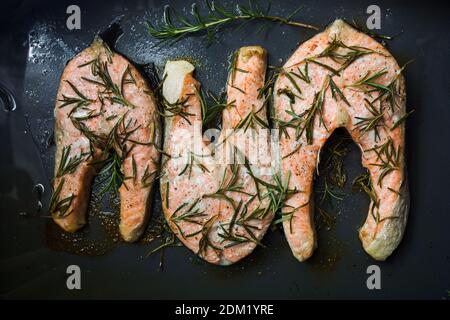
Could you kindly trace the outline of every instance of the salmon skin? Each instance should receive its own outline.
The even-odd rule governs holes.
[[[50,206],[50,212],[54,220],[60,227],[69,232],[74,232],[86,225],[86,215],[93,178],[103,166],[114,166],[113,183],[120,184],[120,233],[125,241],[136,241],[144,230],[149,214],[150,195],[155,179],[160,156],[158,147],[161,143],[161,127],[155,99],[144,79],[130,62],[119,54],[112,51],[98,36],[90,46],[69,61],[62,75],[54,111],[55,119],[55,140],[56,144],[54,190]]]
[[[228,265],[236,262],[248,255],[254,250],[267,230],[273,218],[268,191],[272,182],[269,143],[268,137],[257,134],[267,129],[266,101],[260,94],[260,89],[264,86],[266,69],[266,51],[257,45],[239,49],[234,56],[227,86],[227,107],[222,111],[223,123],[218,145],[213,149],[202,140],[202,99],[200,85],[193,76],[194,66],[186,61],[168,61],[165,68],[165,78],[163,89],[165,117],[164,152],[160,184],[164,215],[172,230],[182,242],[186,246],[205,260],[213,264]],[[260,158],[251,162],[250,155],[255,153],[259,149]],[[256,140],[255,136],[264,138]]]
[[[282,134],[280,140],[282,176],[290,176],[289,186],[302,191],[291,196],[286,202],[295,210],[291,217],[283,223],[284,231],[294,256],[301,261],[308,260],[316,246],[316,236],[313,221],[313,174],[318,163],[321,148],[336,128],[345,127],[355,143],[362,149],[362,165],[368,169],[371,181],[366,187],[371,201],[366,221],[359,231],[359,237],[366,252],[376,260],[385,260],[400,243],[406,225],[409,206],[409,195],[404,155],[405,137],[404,119],[405,113],[405,85],[402,70],[389,52],[380,44],[370,37],[356,30],[341,20],[336,20],[326,30],[300,45],[282,68],[274,88],[274,110],[277,126]]]

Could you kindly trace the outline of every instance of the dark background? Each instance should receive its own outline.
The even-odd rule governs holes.
[[[334,209],[337,221],[331,231],[319,230],[319,248],[309,262],[301,263],[294,259],[280,229],[270,230],[264,240],[267,248],[257,248],[254,253],[235,266],[221,267],[206,264],[183,247],[169,248],[165,253],[163,270],[158,269],[159,254],[144,258],[158,243],[124,244],[117,240],[115,230],[117,202],[106,199],[91,201],[90,224],[81,234],[70,236],[59,231],[45,213],[49,201],[54,149],[52,143],[53,109],[60,76],[67,60],[87,46],[95,34],[104,30],[115,21],[123,32],[114,47],[137,65],[152,63],[161,68],[167,59],[183,57],[193,60],[197,68],[197,77],[206,89],[217,93],[225,86],[228,55],[240,46],[256,44],[264,46],[269,51],[269,65],[282,65],[299,43],[314,35],[314,31],[274,25],[258,33],[260,23],[251,23],[238,32],[227,26],[209,48],[202,36],[186,38],[172,46],[152,47],[155,41],[145,30],[145,20],[159,22],[165,1],[59,1],[21,1],[0,3],[0,84],[11,91],[17,102],[16,110],[7,112],[0,108],[0,297],[5,298],[187,298],[210,299],[362,298],[379,299],[404,298],[449,299],[450,293],[450,210],[449,163],[450,113],[449,48],[450,11],[445,5],[429,1],[418,3],[398,1],[304,1],[305,8],[295,19],[324,27],[338,17],[365,22],[367,5],[378,4],[382,11],[382,33],[392,35],[405,31],[387,45],[401,65],[412,58],[416,61],[406,69],[408,108],[416,110],[407,124],[407,159],[411,198],[411,210],[405,236],[399,247],[386,262],[375,262],[363,251],[356,233],[367,215],[368,200],[363,194],[351,192],[351,181],[363,171],[360,164],[360,153],[354,144],[345,160],[348,177],[344,199]],[[82,290],[66,290],[66,267],[72,264],[80,265],[82,272]],[[366,268],[372,264],[380,265],[382,274],[382,290],[369,291],[366,286]],[[78,4],[81,8],[81,30],[68,31],[66,27],[66,9],[69,4]],[[272,14],[286,15],[298,6],[297,1],[276,1],[272,6]],[[189,1],[169,2],[186,14],[189,10]],[[112,221],[113,231],[106,232],[100,221]],[[155,216],[159,216],[160,204],[158,192],[155,196]],[[34,185],[40,183],[46,188],[41,198]],[[38,211],[40,198],[45,209]],[[229,0],[225,6],[234,6]],[[116,215],[104,214],[109,210]]]

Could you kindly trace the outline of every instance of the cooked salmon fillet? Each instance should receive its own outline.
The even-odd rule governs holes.
[[[269,143],[269,136],[257,133],[266,131],[267,122],[265,98],[260,97],[259,90],[264,86],[266,67],[266,51],[259,46],[242,47],[234,56],[227,86],[227,107],[223,112],[223,120],[222,131],[217,144],[206,144],[202,139],[202,104],[200,84],[193,76],[194,66],[186,61],[168,61],[165,68],[165,80],[163,86],[163,94],[165,98],[165,129],[164,154],[160,184],[164,214],[168,223],[173,231],[186,246],[205,260],[213,264],[228,265],[236,262],[250,254],[259,243],[265,233],[274,215],[270,205],[267,184],[272,183]],[[260,152],[261,157],[252,157],[256,151]]]
[[[123,175],[123,182],[120,187],[120,232],[125,241],[135,241],[142,233],[149,215],[149,200],[159,161],[158,146],[161,142],[161,128],[155,100],[145,81],[133,65],[118,53],[112,52],[100,38],[96,38],[91,45],[69,61],[62,75],[54,111],[55,119],[55,138],[56,144],[54,190],[50,207],[50,212],[55,222],[66,231],[74,232],[86,224],[86,214],[92,182],[99,169],[106,165],[115,164],[116,175]]]
[[[282,159],[282,177],[290,176],[289,187],[302,191],[292,195],[286,202],[295,209],[291,217],[283,223],[285,234],[294,256],[302,262],[311,256],[316,246],[316,236],[313,221],[313,176],[318,163],[321,148],[336,128],[345,127],[362,152],[362,164],[369,170],[371,182],[367,189],[371,199],[368,216],[359,233],[365,251],[377,260],[385,260],[399,244],[403,236],[408,214],[409,195],[404,156],[405,132],[403,121],[399,121],[405,114],[405,87],[402,70],[389,52],[379,43],[367,35],[357,31],[341,20],[337,20],[326,30],[300,45],[283,67],[274,87],[274,103],[276,122],[281,132],[280,144]]]

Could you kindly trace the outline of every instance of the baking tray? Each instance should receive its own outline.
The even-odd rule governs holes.
[[[63,234],[46,215],[50,195],[54,156],[52,140],[54,102],[60,76],[68,59],[90,44],[95,34],[106,31],[116,50],[126,56],[146,74],[151,63],[160,71],[167,59],[185,57],[196,63],[196,75],[206,89],[218,93],[225,86],[228,55],[243,45],[262,45],[269,51],[269,65],[281,65],[299,44],[314,35],[312,31],[276,25],[258,32],[261,23],[253,22],[238,32],[227,26],[208,47],[202,35],[185,38],[171,46],[154,46],[155,40],[146,32],[145,21],[160,21],[166,1],[145,1],[28,1],[2,2],[0,8],[0,85],[9,90],[16,102],[16,110],[0,111],[0,294],[2,298],[137,298],[160,299],[318,299],[357,298],[380,299],[407,298],[448,299],[450,287],[450,213],[449,154],[450,122],[449,39],[450,21],[446,4],[428,3],[376,1],[382,12],[382,33],[390,35],[403,33],[387,45],[400,64],[415,59],[406,71],[408,108],[416,110],[407,124],[407,160],[411,198],[411,209],[405,236],[399,247],[386,262],[373,261],[362,249],[357,233],[367,214],[368,200],[364,194],[351,192],[351,180],[363,172],[358,148],[353,144],[344,161],[348,176],[344,199],[334,207],[336,222],[331,230],[319,229],[318,249],[309,261],[301,263],[294,259],[280,229],[272,228],[263,240],[266,248],[258,248],[249,256],[235,265],[223,267],[206,264],[184,247],[167,248],[162,269],[159,254],[147,255],[158,243],[148,241],[151,229],[140,243],[126,245],[117,238],[117,200],[91,198],[89,226],[76,235]],[[304,9],[296,18],[323,27],[337,18],[366,20],[369,1],[313,1],[303,0]],[[68,265],[78,265],[81,269],[82,290],[68,290],[66,286]],[[66,9],[71,3],[81,7],[81,30],[68,30]],[[381,290],[367,290],[367,266],[374,264],[381,267]],[[278,15],[286,15],[298,6],[298,1],[275,1],[271,11]],[[162,212],[157,191],[153,203],[154,215],[149,228],[155,225],[155,220]],[[190,10],[190,1],[174,1],[169,4],[185,14]],[[224,5],[230,7],[234,4],[225,0]],[[318,177],[316,192],[323,177]]]

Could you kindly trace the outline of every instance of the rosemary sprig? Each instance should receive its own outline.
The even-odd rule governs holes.
[[[205,155],[197,155],[189,150],[188,160],[185,166],[182,170],[178,175],[179,176],[183,175],[186,172],[188,172],[188,177],[190,180],[193,167],[194,166],[200,168],[202,172],[210,172],[208,168],[199,160],[195,157],[205,157]]]
[[[258,96],[257,98],[260,99],[264,97],[269,98],[267,97],[271,97],[273,90],[274,85],[277,78],[280,73],[280,69],[279,67],[269,66],[268,69],[268,76],[266,77],[264,85],[259,89]]]
[[[403,123],[404,123],[407,118],[414,112],[415,112],[415,109],[412,110],[404,114],[400,119],[396,121],[390,129],[390,131],[393,131],[395,129]]]
[[[276,189],[276,186],[265,181],[255,175],[252,170],[248,158],[244,157],[244,166],[247,171],[247,174],[249,174],[253,180],[255,185],[256,193],[256,194],[251,196],[247,204],[250,204],[255,198],[256,196],[262,202],[263,198],[268,196],[268,194],[264,195],[262,195],[262,187],[263,187],[267,190],[272,189]],[[262,210],[260,219],[267,217],[266,216],[270,211],[270,206],[265,208]]]
[[[328,65],[317,60],[317,57],[313,57],[305,59],[306,62],[309,62],[317,65],[326,69],[332,73],[334,75],[338,76],[340,75],[340,71]]]
[[[167,222],[164,218],[160,217],[155,219],[149,224],[150,226],[147,233],[149,234],[150,239],[150,243],[154,242],[155,240],[159,240],[160,244],[153,249],[145,255],[145,259],[159,251],[160,255],[158,270],[162,270],[164,261],[165,249],[169,247],[178,247],[182,245],[170,228]]]
[[[282,156],[282,159],[285,159],[291,156],[297,152],[302,146],[301,142],[300,144],[299,142],[298,145],[287,154]]]
[[[144,188],[150,187],[156,179],[160,178],[160,174],[161,172],[159,169],[161,168],[158,168],[154,170],[151,172],[149,172],[149,165],[147,165],[141,178],[141,187]]]
[[[114,115],[109,115],[111,116],[106,117],[106,121],[110,121],[118,117],[117,116],[116,114],[112,114]]]
[[[308,61],[306,61],[305,64],[303,71],[298,67],[297,68],[298,73],[296,73],[292,71],[289,73],[296,77],[309,84],[311,83],[311,78],[310,80],[309,74]]]
[[[192,124],[191,123],[188,117],[190,116],[194,116],[194,114],[187,112],[186,109],[189,105],[188,102],[189,96],[187,96],[182,99],[178,99],[173,103],[168,102],[166,99],[163,99],[162,102],[163,111],[158,113],[162,116],[165,117],[170,117],[179,116],[181,117],[190,124]]]
[[[234,106],[234,101],[227,103],[226,94],[225,92],[221,92],[217,97],[211,92],[209,91],[205,93],[203,90],[196,90],[199,97],[202,111],[202,125],[205,126],[209,124],[214,120],[221,114],[224,109]]]
[[[372,202],[370,210],[370,213],[377,225],[382,222],[387,220],[398,219],[400,216],[389,216],[382,218],[379,211],[380,200],[378,199],[374,189],[371,181],[369,173],[358,176],[353,183],[353,189],[357,191],[364,191],[369,197]],[[396,192],[392,188],[391,191]]]
[[[191,13],[194,19],[190,20],[186,17],[181,16],[168,6],[165,7],[162,26],[154,26],[151,22],[147,22],[148,28],[148,32],[162,43],[172,39],[175,42],[188,35],[206,31],[208,42],[211,43],[216,33],[225,25],[234,22],[243,22],[255,20],[264,20],[292,26],[318,30],[315,26],[291,20],[301,9],[301,7],[297,9],[285,18],[276,16],[270,15],[271,3],[269,2],[267,8],[264,10],[250,0],[248,6],[237,5],[236,13],[220,6],[211,1],[205,0],[208,12],[208,16],[202,16],[197,5],[193,4]],[[172,22],[172,14],[175,14],[176,20]]]
[[[91,155],[93,152],[93,148],[96,147],[103,151],[100,160],[89,163],[89,165],[102,165],[103,167],[100,172],[101,182],[108,180],[108,182],[99,194],[103,194],[111,190],[117,192],[117,190],[122,184],[125,178],[121,170],[122,163],[136,143],[145,145],[150,144],[130,139],[130,137],[135,131],[139,129],[140,125],[136,125],[136,121],[134,121],[130,118],[126,123],[125,120],[126,113],[119,118],[119,119],[106,137],[97,135],[93,132],[81,121],[71,116],[72,123],[79,130],[89,139],[91,148]],[[133,144],[128,150],[126,143],[127,141]],[[134,164],[134,177],[136,174],[136,169]]]
[[[103,139],[98,135],[89,129],[85,123],[81,120],[79,120],[75,117],[71,117],[72,124],[73,124],[75,128],[79,130],[89,141],[90,143],[91,155],[93,155],[93,148],[96,147],[101,146]]]
[[[121,79],[121,91],[122,95],[124,91],[124,86],[130,84],[136,84],[136,81],[133,76],[131,70],[130,65],[127,65],[127,67],[124,72]]]
[[[302,115],[305,118],[302,120],[303,124],[301,130],[297,136],[298,138],[302,136],[303,132],[307,132],[306,133],[307,144],[312,144],[313,140],[314,122],[316,116],[318,113],[319,117],[320,124],[327,128],[323,119],[322,114],[322,109],[324,104],[325,98],[325,93],[327,89],[329,84],[330,76],[326,76],[324,82],[320,91],[315,94],[314,99],[310,108],[305,111]]]
[[[130,139],[131,134],[140,128],[140,125],[136,126],[136,120],[129,118],[127,122],[125,122],[126,117],[126,113],[122,115],[113,127],[103,142],[102,148],[105,153],[111,150],[113,150],[117,153],[124,159],[129,150],[126,150],[125,142],[129,141],[137,144],[141,144],[145,145],[148,144]],[[130,129],[130,126],[134,128]]]
[[[255,182],[255,187],[257,190],[257,194],[253,195],[247,192],[242,191],[243,186],[241,184],[237,184],[239,168],[240,169],[238,165],[230,165],[232,174],[229,180],[225,183],[225,173],[218,191],[213,195],[207,195],[207,197],[216,197],[221,198],[230,203],[234,211],[229,223],[220,225],[221,233],[218,234],[223,240],[229,242],[224,246],[227,248],[246,242],[254,242],[255,244],[263,246],[254,232],[254,230],[259,230],[259,228],[251,224],[250,222],[256,219],[264,219],[270,211],[270,206],[265,208],[260,208],[259,206],[248,215],[248,205],[254,200],[257,195],[261,201],[260,187],[259,185],[269,186],[270,184],[256,177],[253,173],[251,169],[247,158],[245,158],[245,166],[248,172]],[[232,192],[239,192],[251,196],[245,205],[241,199],[236,206],[232,198],[226,194],[231,191]],[[235,224],[236,225],[244,229],[245,234],[236,234],[234,231]],[[229,228],[224,228],[226,224]]]
[[[249,112],[246,117],[245,117],[235,126],[235,130],[243,129],[245,133],[248,129],[250,127],[255,130],[258,126],[264,128],[268,129],[269,128],[269,124],[260,117],[259,118],[258,114],[264,106],[263,106],[258,110]]]
[[[260,229],[256,226],[252,225],[250,222],[256,219],[263,219],[265,215],[266,210],[258,207],[248,214],[248,205],[252,200],[250,199],[247,203],[243,205],[242,199],[238,205],[235,209],[231,219],[229,223],[227,223],[228,227],[227,230],[222,223],[220,226],[222,232],[218,234],[224,241],[230,242],[224,248],[229,248],[240,244],[248,242],[252,242],[258,245],[265,247],[259,240],[253,231],[259,231]],[[241,227],[247,234],[237,234],[234,230],[235,225]]]
[[[223,247],[227,249],[235,246],[241,244],[246,243],[250,241],[250,238],[244,235],[232,234],[228,230],[223,227],[223,225],[220,225],[220,230],[222,231],[218,233],[218,236],[222,238],[222,243],[226,241],[229,242]]]
[[[414,61],[410,60],[403,65],[396,73],[396,74],[388,85],[384,86],[374,87],[372,91],[378,92],[378,96],[374,100],[373,102],[379,101],[381,102],[388,101],[391,111],[394,112],[395,108],[399,107],[396,100],[397,97],[401,96],[399,89],[399,80],[400,76],[408,65]]]
[[[234,86],[234,83],[236,75],[237,72],[244,73],[248,73],[249,71],[239,68],[237,66],[239,51],[240,50],[237,50],[233,52],[230,58],[229,69],[229,77],[228,75],[229,81],[229,85],[234,88],[239,89]]]
[[[371,178],[369,174],[370,173],[366,173],[356,177],[353,181],[352,183],[352,187],[353,191],[361,191],[366,193],[369,197],[372,202],[377,203],[378,201],[377,196],[372,184]]]
[[[350,105],[350,104],[347,99],[343,93],[335,83],[332,78],[331,76],[330,78],[330,82],[329,82],[332,95],[332,98],[337,101],[337,96],[339,96],[349,107]]]
[[[376,33],[372,30],[368,29],[364,23],[360,23],[354,19],[352,19],[351,25],[357,30],[368,35],[369,36],[377,40],[385,41],[386,40],[392,40],[400,34],[404,32],[402,30],[399,34],[392,36],[385,35],[377,33]]]
[[[388,90],[390,89],[385,86],[377,83],[375,81],[387,73],[386,67],[376,72],[372,73],[368,70],[364,77],[350,85],[346,86],[349,87],[359,88],[363,91],[366,92],[370,92],[374,90]],[[371,90],[364,89],[364,86],[368,86]]]
[[[225,168],[222,179],[217,191],[213,193],[203,195],[203,198],[216,198],[226,200],[234,208],[236,207],[234,202],[232,198],[227,194],[230,192],[234,192],[246,194],[251,195],[244,191],[243,192],[243,187],[242,183],[238,183],[239,177],[239,165],[232,162],[229,166],[231,172],[231,176],[227,179],[227,174],[228,170]]]
[[[257,208],[251,213],[247,216],[248,209],[246,204],[241,212],[240,218],[234,223],[239,226],[243,228],[247,234],[248,235],[237,235],[238,237],[247,239],[247,240],[252,242],[260,246],[265,247],[260,241],[256,235],[255,236],[255,231],[260,231],[260,228],[251,224],[250,221],[257,219],[261,219],[257,217],[257,215],[266,212],[264,211],[266,210]]]
[[[56,177],[60,177],[66,174],[75,172],[76,169],[80,163],[84,160],[85,156],[89,154],[90,153],[80,153],[77,155],[70,157],[69,157],[71,149],[71,145],[63,147],[61,158],[58,168],[57,172]]]
[[[378,129],[379,126],[384,126],[384,113],[381,102],[378,109],[367,99],[365,99],[366,104],[365,105],[368,111],[370,112],[371,116],[365,117],[354,117],[360,121],[355,123],[355,129],[358,129],[361,133],[363,135],[369,131],[374,129],[375,139],[376,141],[380,139],[380,135]]]
[[[72,118],[72,121],[77,128],[89,139],[91,144],[103,151],[100,157],[100,160],[89,163],[91,165],[101,165],[102,169],[99,174],[101,183],[108,181],[100,193],[102,195],[111,190],[116,192],[126,178],[123,174],[121,167],[124,160],[133,148],[135,144],[148,144],[130,139],[130,137],[135,131],[139,129],[140,125],[136,125],[136,121],[130,118],[125,122],[126,112],[117,121],[107,136],[99,136],[89,130],[85,124]],[[126,141],[133,143],[131,147],[127,149]],[[133,168],[135,176],[137,169]]]
[[[290,228],[292,231],[292,222],[294,214],[297,210],[307,205],[309,203],[306,203],[296,208],[290,205],[286,204],[287,200],[294,194],[301,192],[296,189],[290,189],[289,186],[290,177],[291,173],[289,172],[284,182],[279,174],[274,175],[274,180],[275,184],[269,184],[261,180],[256,178],[258,182],[264,184],[267,188],[267,193],[261,199],[269,198],[269,204],[268,208],[264,212],[265,215],[268,212],[273,212],[274,214],[278,214],[281,218],[275,220],[272,224],[277,224],[286,221],[290,221]]]
[[[202,225],[201,229],[188,235],[186,235],[186,238],[192,237],[196,235],[201,234],[201,237],[199,241],[199,248],[197,252],[197,254],[204,257],[207,253],[207,249],[209,248],[213,249],[216,253],[220,252],[222,249],[217,247],[211,243],[210,239],[209,238],[209,233],[211,228],[218,217],[218,215],[214,215]]]
[[[108,181],[102,189],[101,189],[99,194],[102,195],[106,194],[107,192],[111,190],[117,193],[117,191],[124,181],[124,176],[121,169],[123,161],[123,158],[116,153],[117,152],[112,152],[110,156],[106,160],[101,162],[103,166],[99,174],[101,183]]]
[[[291,107],[292,110],[284,110],[291,116],[291,120],[286,121],[278,119],[274,119],[275,122],[280,131],[280,138],[284,133],[287,138],[290,138],[287,128],[291,128],[295,129],[295,139],[298,140],[306,131],[306,138],[308,144],[312,144],[313,138],[314,121],[317,114],[319,115],[320,125],[324,125],[325,129],[326,126],[322,116],[322,110],[325,100],[325,94],[330,82],[330,77],[331,76],[327,75],[324,80],[322,87],[320,91],[315,93],[314,99],[310,107],[306,110],[300,114],[296,114]]]
[[[260,220],[265,218],[266,216],[266,212],[267,212],[266,208],[261,208],[261,207],[260,203],[256,208],[251,211],[248,210],[248,206],[252,200],[251,198],[244,206],[239,218],[236,222],[239,225],[245,223],[247,223],[254,220]],[[250,227],[253,228],[255,227]]]
[[[297,92],[297,96],[301,99],[302,91],[297,83],[293,77],[294,72],[283,72],[283,75],[285,75],[287,79],[288,79],[292,86]]]
[[[103,87],[102,95],[103,94],[107,95],[106,99],[110,100],[111,103],[115,103],[130,107],[135,107],[124,97],[123,90],[123,86],[128,83],[135,82],[132,77],[131,72],[128,65],[122,77],[120,88],[117,84],[116,85],[112,79],[108,69],[108,62],[106,61],[102,62],[99,56],[91,62],[91,72],[93,76],[99,79],[94,79],[82,77],[82,79],[90,83]]]
[[[269,205],[265,208],[259,208],[257,211],[260,219],[265,218],[270,211],[274,214],[277,214],[281,212],[283,208],[291,206],[286,205],[286,200],[294,194],[300,192],[299,190],[295,189],[289,189],[290,171],[285,181],[284,182],[279,174],[273,175],[274,183],[270,183],[256,176],[253,172],[249,162],[247,158],[245,158],[244,166],[247,170],[247,172],[252,178],[254,182],[257,191],[256,195],[261,202],[265,199],[269,199]],[[265,189],[265,193],[262,193],[263,189]]]
[[[364,47],[358,46],[348,46],[340,40],[338,40],[335,37],[332,42],[316,57],[320,58],[327,57],[336,62],[340,63],[340,67],[337,71],[339,72],[345,69],[349,66],[355,61],[359,58],[365,55],[370,54],[375,52],[370,49]],[[342,52],[344,49],[345,53]]]
[[[301,99],[301,97],[292,92],[292,90],[288,88],[281,88],[277,90],[277,95],[284,95],[288,98],[291,105],[295,103],[295,99],[297,98]]]
[[[288,208],[288,211],[282,211],[284,210],[279,211],[280,218],[274,221],[273,224],[277,224],[282,223],[286,221],[289,221],[289,229],[291,234],[292,232],[292,223],[295,212],[300,209],[307,206],[309,203],[309,201],[297,207],[293,207],[289,205],[287,205],[283,206]]]
[[[200,201],[200,198],[198,198],[189,206],[188,206],[184,213],[178,215],[178,214],[182,209],[188,205],[188,203],[186,202],[182,204],[175,210],[170,219],[173,222],[185,221],[188,222],[201,225],[201,223],[193,219],[206,216],[203,211],[201,211],[197,208],[195,208]]]
[[[187,222],[199,225],[203,224],[197,219],[207,216],[204,212],[197,208],[196,207],[200,200],[198,197],[193,203],[189,205],[188,202],[185,202],[178,207],[174,212],[170,218],[170,221],[175,224],[180,234],[183,238],[187,238],[179,224],[181,222]],[[186,206],[187,208],[183,213],[179,214]]]
[[[166,209],[169,209],[169,198],[170,184],[168,180],[166,183],[166,186],[165,197],[164,201]]]
[[[217,234],[223,239],[222,242],[227,241],[231,241],[232,243],[228,246],[230,247],[244,242],[248,242],[250,240],[249,239],[243,236],[235,236],[234,233],[234,228],[236,221],[238,215],[241,210],[243,203],[241,199],[238,204],[234,209],[234,211],[229,223],[227,223],[228,225],[228,229],[224,228],[224,224],[219,225],[222,232],[220,232]]]
[[[301,126],[303,122],[303,115],[299,115],[297,114],[293,111],[289,110],[285,110],[285,112],[289,114],[292,118],[290,120],[286,121],[279,119],[273,119],[279,130],[279,133],[280,139],[283,134],[288,138],[290,138],[289,131],[288,133],[288,128],[292,128],[295,129],[295,137],[297,141],[300,136]]]
[[[401,196],[401,194],[399,190],[396,190],[392,188],[388,187],[387,189],[392,192],[398,195],[399,196]]]
[[[49,207],[49,211],[51,215],[57,218],[63,218],[69,215],[73,211],[68,211],[75,196],[74,194],[69,195],[69,196],[62,199],[60,199],[60,194],[65,181],[64,177],[63,179],[62,177],[57,187],[53,193],[51,198]]]
[[[75,108],[75,110],[81,107],[84,107],[89,105],[94,101],[90,99],[89,99],[79,91],[79,89],[69,81],[65,80],[69,85],[75,93],[77,95],[74,97],[70,97],[63,94],[62,96],[63,98],[58,100],[58,101],[63,103],[57,107],[62,108],[71,105],[75,104],[74,110]]]
[[[286,207],[291,207],[288,205],[286,205],[286,201],[288,200],[290,196],[299,192],[298,190],[289,188],[290,175],[291,175],[290,171],[289,171],[285,180],[283,181],[280,175],[276,174],[274,177],[275,185],[269,185],[268,194],[269,195],[271,211],[275,214],[279,214],[282,215],[282,209]]]
[[[132,169],[132,175],[133,176],[124,178],[126,179],[128,178],[133,179],[133,182],[135,182],[137,178],[137,166],[136,162],[134,158],[134,155],[131,155]]]
[[[269,205],[265,208],[257,208],[252,214],[261,219],[265,218],[269,212],[280,215],[281,217],[273,222],[275,224],[281,223],[285,221],[289,220],[292,229],[292,221],[294,213],[299,209],[307,205],[307,203],[295,208],[285,202],[294,194],[302,192],[296,189],[290,189],[289,186],[290,177],[291,173],[289,171],[285,181],[284,182],[279,174],[274,174],[274,183],[272,184],[261,179],[254,174],[247,158],[246,157],[244,165],[247,171],[254,181],[257,192],[256,197],[257,195],[260,200],[269,199]],[[261,191],[262,186],[267,190],[263,195]],[[282,211],[287,208],[290,211]]]
[[[372,183],[370,175],[366,173],[355,178],[352,184],[353,191],[362,191],[366,193],[371,201],[370,213],[373,218],[376,221],[377,225],[380,221],[379,206],[380,202],[374,189]]]
[[[202,125],[205,125],[207,122],[205,120],[207,117],[208,109],[208,104],[203,89],[201,89],[199,90],[196,86],[196,92],[199,99],[202,113]],[[212,118],[215,118],[218,114],[219,113],[212,115]],[[208,119],[208,122],[212,120],[210,119]],[[220,112],[224,109],[222,109],[218,112]]]
[[[305,61],[313,63],[325,68],[334,74],[339,76],[341,71],[346,69],[349,66],[355,61],[361,57],[370,54],[375,53],[375,51],[364,47],[358,46],[348,46],[340,40],[334,38],[329,44],[322,52],[315,56],[306,59]],[[340,64],[340,68],[336,69],[318,60],[320,58],[329,58],[333,61]]]
[[[320,192],[322,195],[321,200],[320,198],[320,203],[331,203],[331,200],[334,199],[340,201],[344,200],[343,199],[343,195],[339,194],[331,188],[328,184],[327,180],[325,180],[324,185],[324,189]]]
[[[401,149],[400,146],[396,149],[393,141],[390,137],[386,142],[379,146],[369,149],[365,150],[366,153],[371,151],[375,152],[377,156],[377,160],[380,163],[371,163],[371,165],[380,167],[382,171],[379,176],[377,183],[381,188],[382,184],[382,180],[390,173],[394,171],[399,169],[399,165],[400,153]]]

